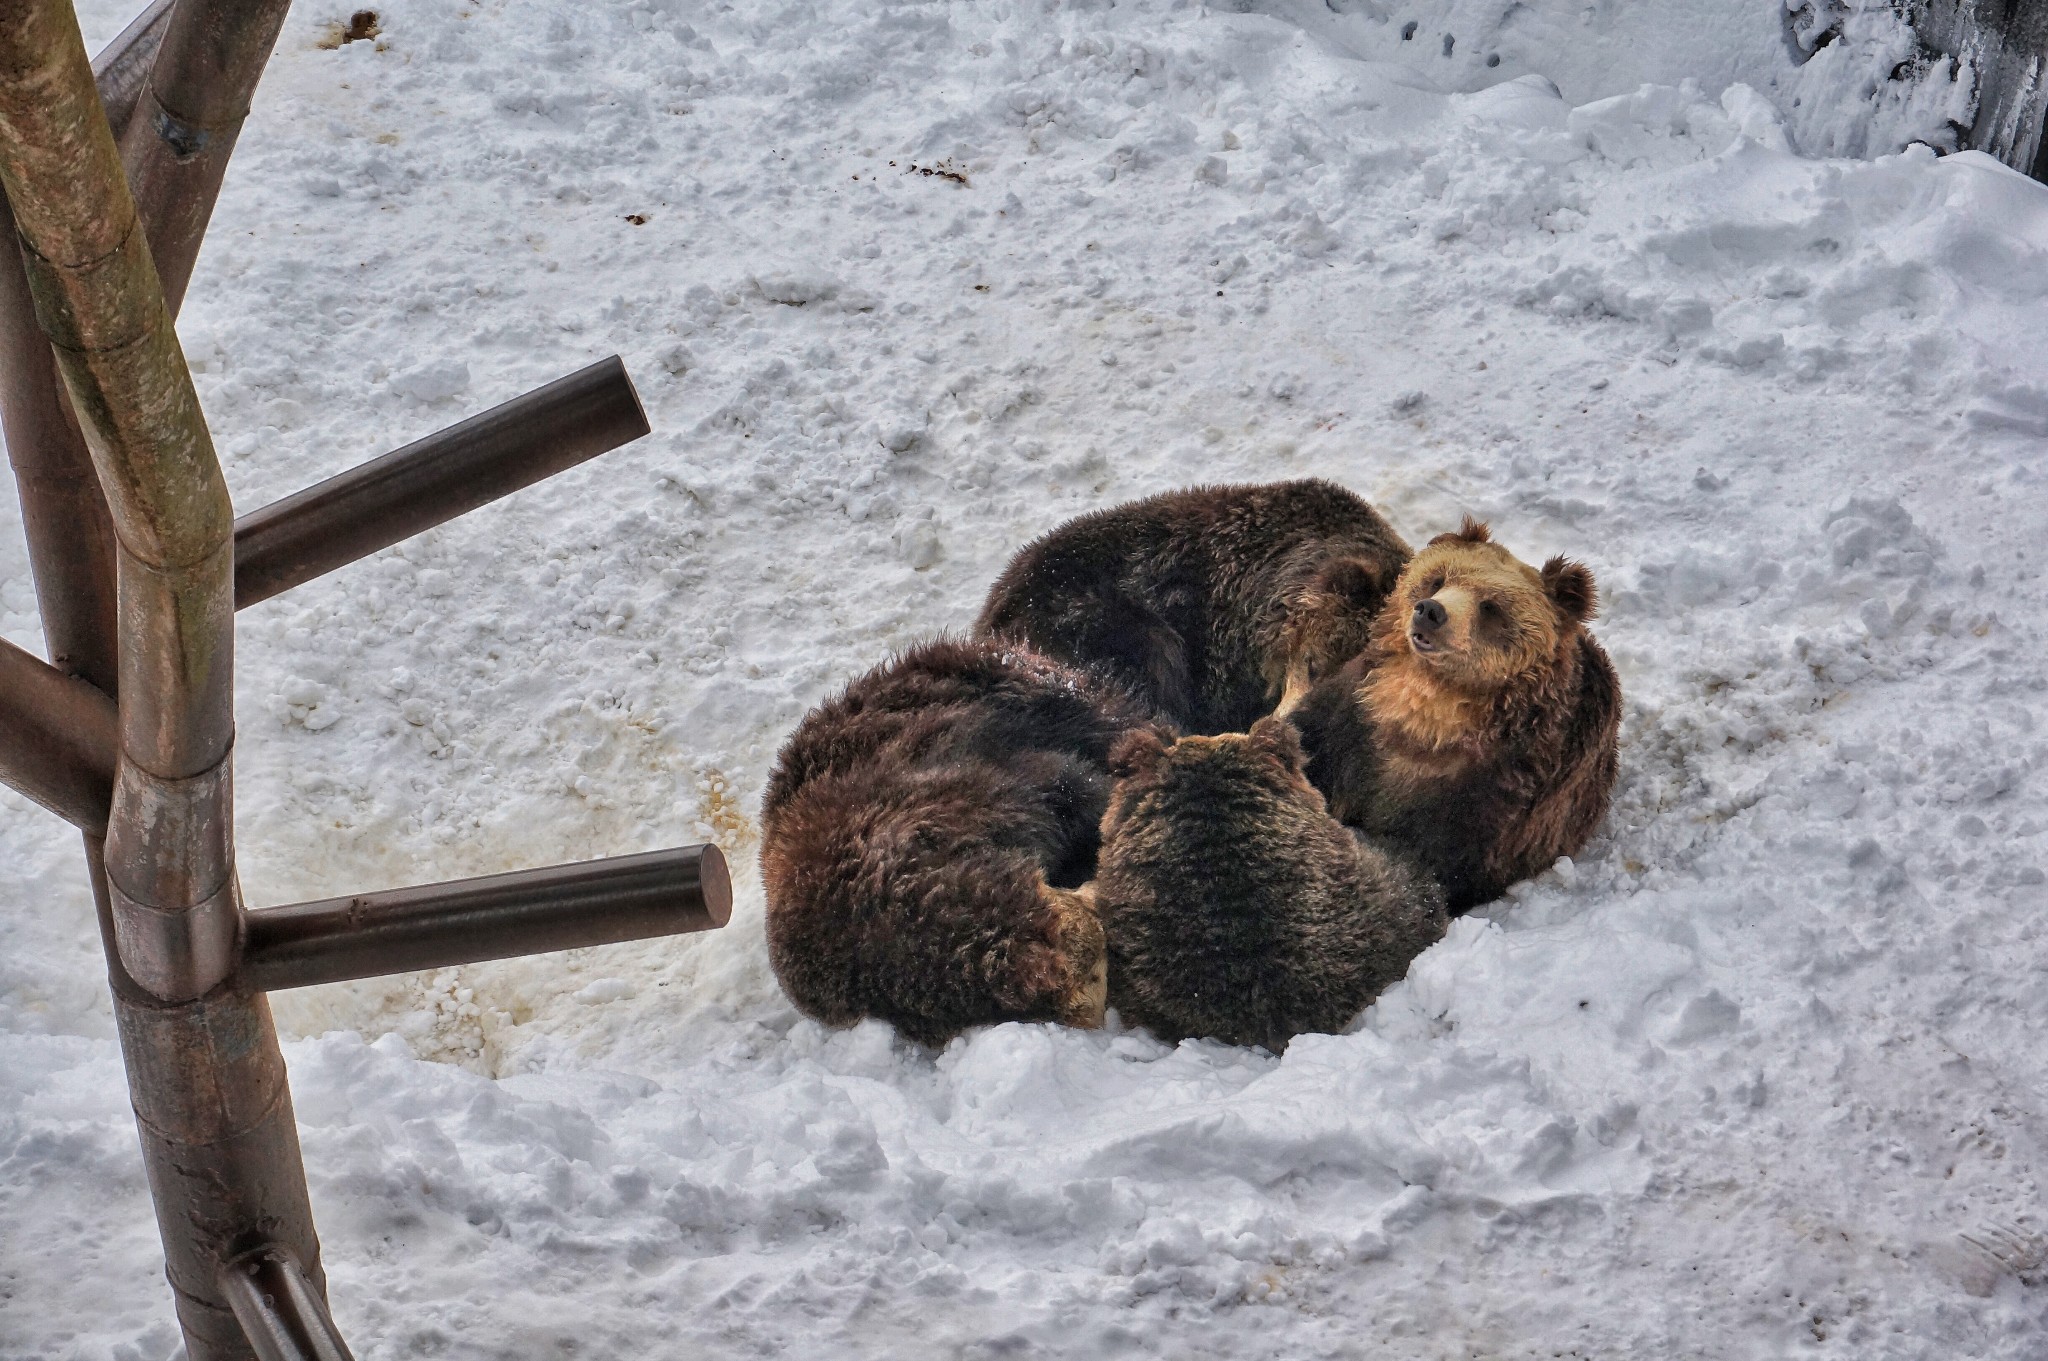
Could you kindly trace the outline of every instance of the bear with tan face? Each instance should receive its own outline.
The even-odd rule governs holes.
[[[1245,734],[1171,739],[1143,729],[1124,737],[1111,754],[1111,768],[1120,778],[1109,801],[1094,897],[1109,943],[1109,997],[1121,1018],[1169,1040],[1203,1037],[1278,1051],[1297,1033],[1336,1033],[1406,971],[1412,959],[1442,936],[1447,922],[1442,893],[1430,877],[1334,819],[1304,773],[1304,755],[1291,725],[1266,717]]]
[[[1615,670],[1584,626],[1596,611],[1596,587],[1589,569],[1559,556],[1534,569],[1491,540],[1487,526],[1467,518],[1459,533],[1438,536],[1408,563],[1378,616],[1370,648],[1314,687],[1290,713],[1309,756],[1308,773],[1338,819],[1396,844],[1437,878],[1454,913],[1483,903],[1585,845],[1606,809],[1616,774],[1621,698]]]
[[[1157,495],[1072,519],[1018,551],[991,590],[975,628],[976,636],[1019,640],[1060,661],[1100,671],[1136,694],[1184,732],[1240,732],[1368,645],[1377,613],[1411,551],[1372,506],[1329,481],[1303,480],[1270,484],[1198,487]]]
[[[1092,877],[1109,790],[1108,753],[1119,737],[1150,722],[1143,706],[1105,681],[1012,644],[937,639],[866,673],[807,714],[781,750],[763,800],[761,860],[770,961],[786,994],[807,1015],[836,1026],[878,1016],[916,1040],[938,1045],[969,1026],[1012,1020],[1100,1025],[1104,1008],[1104,934],[1082,886]]]

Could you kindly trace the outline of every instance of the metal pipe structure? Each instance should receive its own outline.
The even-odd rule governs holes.
[[[115,1010],[149,1179],[190,1361],[244,1361],[253,1354],[216,1280],[221,1259],[258,1241],[288,1246],[319,1289],[318,1255],[284,1069],[265,1000],[226,985],[237,962],[241,914],[232,856],[229,757],[232,739],[232,509],[70,7],[64,0],[0,0],[0,182],[13,209],[30,291],[113,519],[116,541],[121,746],[103,862],[119,967],[113,970]]]
[[[236,609],[257,603],[647,434],[651,427],[621,360],[615,355],[242,517],[234,525]]]
[[[0,776],[81,825],[128,1082],[188,1361],[349,1361],[325,1307],[323,1280],[283,1061],[262,989],[722,926],[731,913],[725,858],[706,846],[244,914],[234,873],[231,794],[233,617],[244,553],[251,599],[278,592],[647,432],[646,418],[616,357],[236,522],[171,320],[283,4],[266,0],[159,0],[102,55],[97,91],[70,6],[62,0],[0,0],[0,415],[18,483],[51,666],[0,643]],[[139,213],[105,112],[119,126],[145,197]]]
[[[118,748],[118,719],[114,704],[92,685],[59,671],[23,650],[0,639],[0,779],[93,836],[104,836]]]
[[[230,157],[289,6],[289,0],[178,0],[166,26],[146,84],[120,136],[121,159],[144,221],[166,304],[174,317],[180,306]]]
[[[223,1263],[219,1275],[221,1289],[259,1361],[353,1361],[353,1356],[333,1324],[321,1292],[313,1286],[290,1251],[275,1244],[262,1244]]]
[[[250,911],[243,967],[249,987],[266,991],[718,928],[730,920],[732,897],[727,861],[715,845],[696,846]]]
[[[31,293],[113,517],[116,541],[122,744],[107,851],[123,962],[135,979],[166,1002],[195,999],[228,977],[239,924],[227,838],[227,756],[232,740],[232,511],[226,486],[157,282],[142,228],[94,88],[73,14],[55,0],[0,0],[0,168],[17,221]]]
[[[637,438],[649,428],[635,389],[616,355],[235,521],[236,607],[255,603]],[[103,835],[115,766],[114,707],[105,694],[0,640],[0,779],[94,835]],[[50,525],[48,556],[88,541],[92,518],[77,507],[86,496],[101,506],[97,483],[66,474],[53,479],[65,490],[53,499],[75,513]],[[56,442],[28,437],[19,444],[25,463]],[[46,599],[63,600],[68,594],[54,583]],[[78,564],[68,575],[91,579],[89,568]]]
[[[49,658],[61,670],[80,675],[111,696],[116,686],[114,535],[106,504],[82,437],[56,375],[47,338],[37,324],[10,205],[0,193],[0,422],[16,477]],[[148,79],[171,20],[174,0],[154,0],[92,63],[97,94],[112,129],[125,128]],[[216,174],[198,188],[199,199],[182,214],[208,216],[220,179]]]

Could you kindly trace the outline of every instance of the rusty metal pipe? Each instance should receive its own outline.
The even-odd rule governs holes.
[[[168,309],[175,316],[179,308],[236,141],[289,6],[289,0],[178,0],[166,26],[147,83],[119,137],[122,162],[143,218]]]
[[[615,355],[242,517],[234,524],[236,609],[257,603],[647,434],[651,427],[620,357]]]
[[[243,977],[250,989],[266,991],[718,928],[730,920],[732,895],[726,859],[714,844],[668,850],[249,911]]]
[[[353,1356],[331,1319],[320,1291],[314,1288],[289,1250],[277,1244],[267,1244],[238,1255],[221,1266],[220,1287],[259,1361],[353,1361]]]
[[[92,835],[104,835],[118,747],[118,718],[113,701],[88,683],[59,671],[22,649],[0,639],[0,779]]]

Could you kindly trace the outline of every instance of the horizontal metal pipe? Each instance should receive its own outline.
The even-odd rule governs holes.
[[[235,524],[235,608],[260,602],[647,434],[651,427],[622,362],[616,355],[239,518]]]
[[[118,718],[114,702],[87,682],[65,674],[11,643],[0,639],[0,780],[93,835],[104,835],[119,745]]]
[[[220,1288],[258,1361],[353,1361],[353,1356],[336,1328],[320,1292],[288,1250],[276,1244],[267,1244],[236,1256],[222,1265],[218,1278]]]
[[[247,912],[243,979],[249,988],[265,991],[712,929],[730,920],[732,897],[728,866],[717,846],[708,844]]]

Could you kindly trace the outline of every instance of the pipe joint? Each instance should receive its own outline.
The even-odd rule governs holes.
[[[116,771],[106,857],[114,931],[122,966],[139,986],[162,1001],[186,1001],[208,993],[234,971],[240,946],[241,912],[233,871],[231,764],[225,759],[199,775],[176,780],[156,776],[124,758]]]

